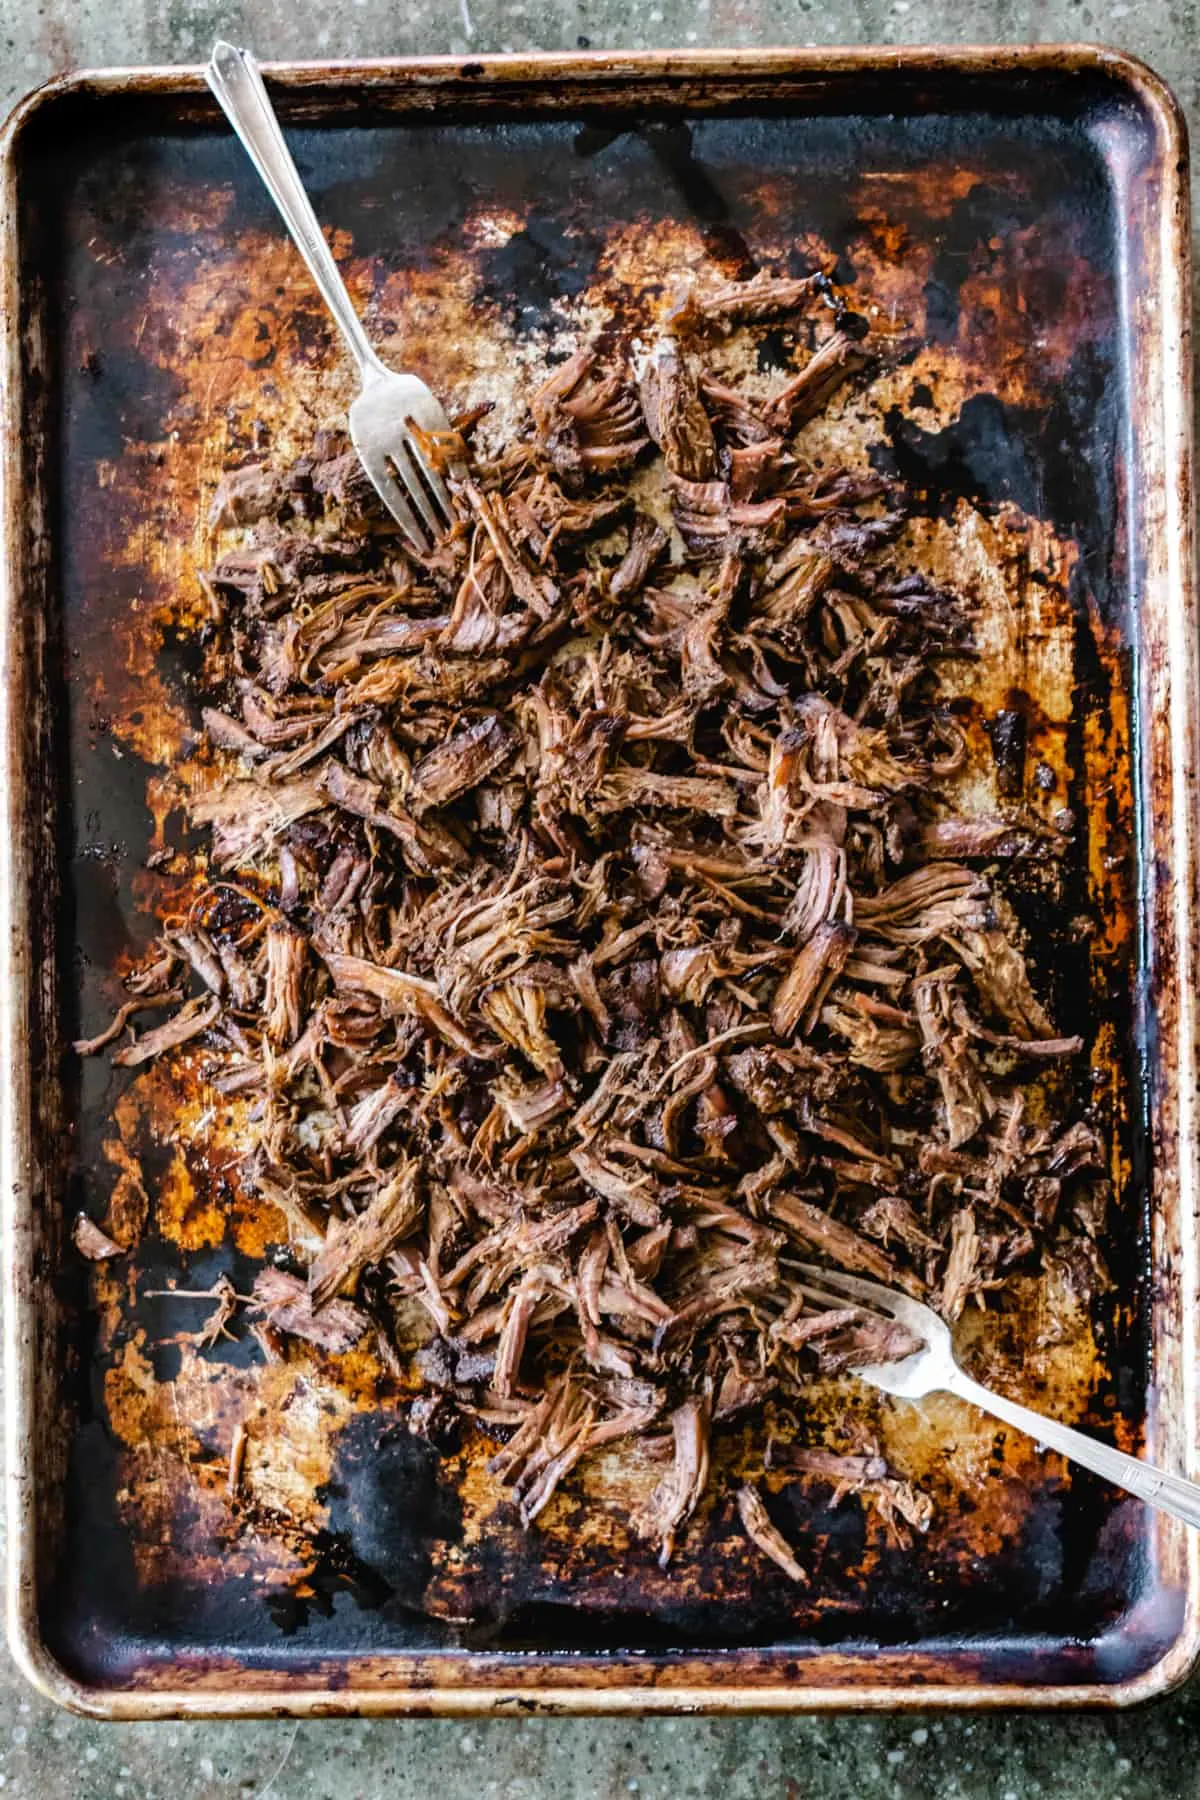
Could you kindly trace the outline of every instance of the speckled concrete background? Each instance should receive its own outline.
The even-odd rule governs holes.
[[[0,1800],[19,1794],[54,1800],[211,1800],[228,1795],[268,1800],[557,1800],[835,1800],[1187,1800],[1200,1795],[1200,1677],[1182,1694],[1131,1716],[1027,1717],[606,1722],[503,1721],[493,1724],[344,1722],[105,1726],[67,1717],[37,1699],[6,1661],[0,1665]],[[1145,58],[1170,81],[1194,124],[1200,102],[1199,0],[1116,0],[1112,5],[1060,0],[559,0],[218,0],[0,0],[0,111],[52,74],[74,66],[203,60],[216,35],[247,43],[263,57],[708,45],[1093,40],[1114,43]]]

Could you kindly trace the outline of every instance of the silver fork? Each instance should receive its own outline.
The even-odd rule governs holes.
[[[986,1388],[964,1372],[955,1361],[951,1334],[945,1322],[924,1304],[875,1282],[812,1264],[790,1262],[789,1266],[807,1278],[799,1285],[805,1298],[824,1309],[852,1303],[864,1311],[897,1321],[921,1341],[922,1349],[895,1363],[857,1367],[851,1372],[888,1394],[915,1402],[935,1392],[948,1392],[977,1405],[986,1412],[1164,1512],[1200,1529],[1200,1485],[1130,1456]]]
[[[427,433],[450,430],[446,412],[426,384],[414,375],[390,370],[381,362],[364,332],[288,150],[254,57],[247,51],[218,40],[206,71],[207,80],[271,195],[357,365],[362,390],[349,409],[351,440],[378,494],[417,552],[424,553],[455,517],[447,485],[423,453],[411,429],[414,423]]]

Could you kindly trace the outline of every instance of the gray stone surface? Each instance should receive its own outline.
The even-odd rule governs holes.
[[[7,1662],[0,1667],[0,1800],[17,1795],[69,1800],[211,1800],[225,1795],[277,1800],[569,1800],[834,1800],[1042,1800],[1187,1800],[1200,1794],[1200,1679],[1176,1697],[1129,1716],[831,1718],[728,1721],[327,1722],[113,1726],[67,1717],[35,1697]],[[1141,55],[1170,81],[1191,117],[1198,103],[1197,0],[1119,0],[1107,6],[1077,0],[657,0],[307,0],[0,0],[0,110],[55,72],[85,65],[202,61],[217,34],[251,44],[262,57],[710,45],[1105,40]]]

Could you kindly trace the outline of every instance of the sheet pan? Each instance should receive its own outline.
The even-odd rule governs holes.
[[[66,1705],[109,1716],[348,1712],[745,1710],[851,1706],[1127,1704],[1181,1680],[1198,1650],[1196,1546],[1178,1529],[951,1404],[868,1412],[893,1461],[935,1493],[936,1524],[913,1552],[879,1539],[854,1503],[797,1491],[791,1528],[817,1570],[810,1592],[781,1595],[719,1505],[664,1574],[605,1506],[565,1505],[527,1536],[506,1515],[471,1444],[431,1449],[404,1429],[404,1399],[368,1357],[264,1371],[248,1338],[201,1353],[154,1290],[246,1275],[266,1248],[261,1222],[221,1185],[196,1088],[75,1061],[69,1040],[108,1017],[119,959],[149,934],[164,894],[140,868],[148,848],[180,845],[172,766],[195,730],[194,629],[204,503],[223,461],[257,443],[296,450],[349,400],[351,380],[315,294],[194,70],[85,73],[40,91],[10,121],[3,153],[4,464],[4,1184],[10,1640],[29,1676]],[[927,495],[918,548],[948,578],[987,593],[994,631],[974,696],[980,721],[1016,687],[1079,824],[1078,900],[1095,925],[1081,951],[1045,928],[1041,973],[1088,1031],[1113,1149],[1112,1291],[1087,1309],[1039,1283],[967,1325],[964,1354],[999,1385],[1183,1471],[1194,1459],[1196,624],[1192,583],[1187,152],[1176,104],[1152,73],[1113,52],[1066,49],[779,51],[294,66],[267,71],[305,175],[372,330],[457,405],[488,397],[514,413],[536,374],[606,317],[636,330],[681,270],[836,263],[888,326],[919,346],[894,359],[829,447],[889,458]],[[149,1226],[127,1263],[86,1271],[68,1242],[75,1212],[142,1204]],[[236,1418],[256,1418],[252,1515],[231,1516],[222,1477]],[[814,1400],[809,1436],[864,1401],[835,1387]]]

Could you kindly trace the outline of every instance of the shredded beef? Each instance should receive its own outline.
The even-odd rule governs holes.
[[[387,1369],[424,1383],[412,1429],[459,1407],[502,1442],[490,1466],[529,1525],[580,1461],[603,1446],[629,1459],[632,1527],[667,1561],[682,1532],[703,1529],[712,1431],[831,1372],[912,1353],[914,1339],[853,1307],[814,1312],[795,1268],[813,1254],[921,1296],[952,1320],[1019,1271],[1057,1258],[1077,1282],[1098,1279],[1105,1150],[1089,1119],[1082,1039],[1059,1034],[1003,886],[1007,868],[1074,855],[1066,813],[1053,828],[1020,805],[1023,740],[996,726],[1005,816],[963,817],[964,744],[944,672],[970,651],[972,602],[896,565],[909,495],[879,475],[807,464],[798,430],[870,369],[874,347],[829,319],[827,278],[762,276],[694,296],[647,354],[599,341],[564,361],[531,397],[528,423],[500,452],[473,449],[469,423],[431,448],[453,489],[457,523],[427,558],[414,556],[377,506],[345,441],[327,433],[299,472],[265,460],[227,473],[210,505],[221,554],[207,578],[230,673],[203,711],[205,777],[191,785],[191,823],[207,834],[192,906],[143,958],[112,1028],[76,1048],[97,1052],[144,1007],[173,1010],[114,1054],[128,1068],[184,1047],[245,1110],[241,1187],[273,1211],[289,1262],[258,1274],[250,1318],[265,1355],[342,1353],[372,1334]],[[927,1504],[877,1456],[801,1449],[774,1467],[866,1496],[893,1536],[927,1524]],[[707,362],[713,343],[794,317],[796,367],[769,392],[744,390]],[[795,1582],[807,1577],[750,1481],[734,1497],[745,1532]],[[79,1249],[101,1260],[121,1247],[81,1219]]]

